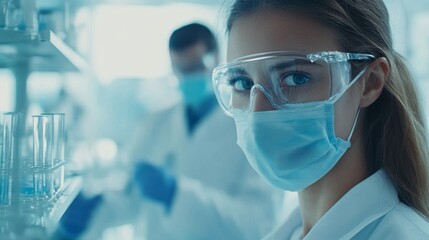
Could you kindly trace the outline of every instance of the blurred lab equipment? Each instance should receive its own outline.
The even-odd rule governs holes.
[[[44,9],[37,9],[42,0],[1,0],[0,5],[0,68],[10,69],[15,79],[10,95],[14,104],[3,111],[16,111],[0,114],[0,165],[1,169],[0,198],[0,239],[10,240],[14,239],[27,240],[47,239],[50,232],[54,229],[65,210],[77,194],[80,187],[80,178],[72,178],[66,177],[65,166],[66,162],[65,151],[66,134],[65,129],[65,113],[51,113],[33,114],[28,107],[28,99],[27,78],[33,72],[53,72],[76,71],[88,70],[85,60],[74,50],[53,32],[53,21],[49,21]],[[58,0],[61,6],[50,11],[70,14],[64,3],[69,1]]]
[[[0,121],[1,136],[0,145],[0,164],[1,168],[0,203],[0,238],[5,240],[22,239],[47,239],[50,232],[68,205],[69,197],[73,198],[78,186],[73,183],[64,184],[65,176],[64,172],[65,164],[64,152],[65,146],[65,131],[64,127],[65,115],[61,113],[46,113],[32,116],[31,126],[26,126],[26,117],[24,113],[9,112],[0,114]]]

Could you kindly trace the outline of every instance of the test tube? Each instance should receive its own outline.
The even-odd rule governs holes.
[[[37,37],[38,31],[38,17],[37,12],[36,1],[34,0],[19,0],[19,5],[22,11],[22,23],[20,27],[24,29],[20,29],[20,30],[24,30],[32,37]]]
[[[64,167],[65,159],[66,134],[65,131],[65,114],[63,113],[55,113],[54,116],[55,129],[53,130],[56,132],[55,137],[56,141],[55,156],[54,160],[56,164],[61,164],[61,165],[54,173],[54,190],[57,192],[61,190],[64,184],[65,172],[65,165]]]
[[[34,160],[33,158],[34,168],[34,193],[37,198],[49,198],[53,196],[52,168],[54,165],[53,157],[54,135],[54,115],[33,115],[33,152]]]
[[[33,115],[33,143],[34,163],[34,167],[39,168],[48,168],[53,166],[53,162],[54,130],[54,115]]]
[[[63,113],[43,113],[42,115],[52,116],[53,118],[53,164],[55,165],[64,163],[65,151],[65,114]]]
[[[3,159],[3,153],[4,149],[3,146],[4,138],[6,137],[4,133],[4,126],[5,128],[4,121],[4,114],[1,114],[0,117],[0,169],[2,170],[6,169],[5,163],[5,159]]]
[[[5,28],[6,26],[6,20],[8,8],[9,0],[0,0],[0,28]]]
[[[11,189],[9,185],[10,184],[9,173],[9,161],[6,161],[6,157],[2,157],[7,154],[5,154],[6,148],[3,143],[4,143],[5,139],[9,137],[8,135],[7,137],[7,132],[11,132],[3,130],[7,127],[5,123],[6,120],[4,115],[2,114],[0,117],[0,130],[1,132],[0,137],[1,135],[0,144],[0,198],[0,204],[1,206],[10,205],[11,197]]]
[[[54,168],[52,173],[54,193],[58,192],[62,187],[64,183],[64,174],[65,168],[64,170],[65,156],[65,113],[44,113],[41,115],[49,115],[53,116],[53,123],[54,127],[53,132],[53,160]]]
[[[17,187],[19,180],[19,167],[18,167],[20,155],[20,130],[22,121],[21,120],[22,117],[20,113],[2,113],[0,119],[2,131],[2,136],[0,153],[0,166],[1,170],[0,181],[0,205],[11,205],[13,200],[13,196],[18,194],[12,194],[18,192],[17,188],[13,188],[13,186]],[[15,184],[13,185],[13,181]]]

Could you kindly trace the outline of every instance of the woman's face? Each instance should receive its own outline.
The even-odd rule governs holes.
[[[231,61],[237,58],[251,54],[275,51],[302,51],[309,52],[332,51],[343,51],[337,39],[336,32],[320,23],[316,21],[294,13],[286,11],[275,11],[261,10],[261,11],[248,15],[243,16],[235,20],[231,28],[227,48],[227,62]],[[360,100],[361,88],[358,81],[341,98],[335,105],[335,119],[340,121],[335,121],[336,135],[346,140],[356,115]],[[264,94],[260,93],[255,95],[253,111],[261,111],[274,110],[274,108],[267,99]]]

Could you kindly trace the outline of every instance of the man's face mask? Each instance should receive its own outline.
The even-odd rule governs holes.
[[[211,74],[209,69],[212,69],[214,64],[214,54],[206,54],[199,58],[191,64],[188,63],[187,66],[177,66],[176,64],[175,71],[177,76],[179,80],[179,87],[183,95],[183,99],[187,105],[193,107],[197,107],[204,102],[208,96],[212,93],[211,84],[210,86]]]
[[[198,72],[196,73],[182,75],[179,80],[179,87],[183,95],[183,98],[186,104],[192,107],[198,107],[206,98],[211,92],[210,85],[210,80],[211,76],[204,72]]]

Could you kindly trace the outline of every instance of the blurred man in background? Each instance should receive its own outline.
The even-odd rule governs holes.
[[[218,106],[211,87],[211,72],[218,63],[218,45],[212,32],[207,27],[193,22],[172,32],[169,43],[170,56],[173,72],[178,80],[178,86],[182,95],[182,101],[174,106],[147,117],[136,131],[129,134],[135,139],[129,149],[130,159],[135,159],[133,173],[128,186],[121,194],[106,194],[89,198],[79,195],[63,217],[61,228],[63,235],[93,239],[99,234],[101,228],[133,222],[135,239],[259,239],[274,226],[282,205],[283,193],[270,187],[261,180],[248,164],[243,153],[236,143],[236,133],[233,119],[226,117]]]

